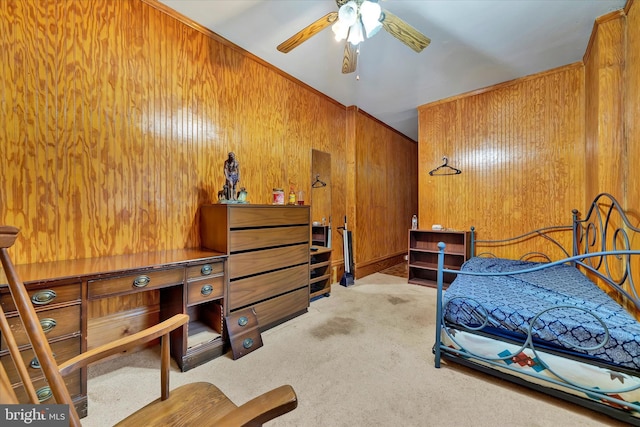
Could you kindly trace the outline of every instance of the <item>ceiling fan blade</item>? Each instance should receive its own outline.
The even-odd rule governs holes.
[[[413,27],[395,15],[385,10],[383,10],[384,18],[382,24],[385,30],[411,48],[416,52],[420,52],[430,44],[431,40]]]
[[[344,54],[342,68],[342,74],[348,74],[353,72],[356,70],[357,62],[357,48],[347,41],[345,44]]]
[[[279,45],[277,46],[277,50],[284,53],[287,53],[330,25],[336,21],[338,17],[338,12],[331,12],[304,28],[294,35]]]

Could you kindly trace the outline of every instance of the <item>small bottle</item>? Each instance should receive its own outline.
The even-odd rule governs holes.
[[[411,229],[414,230],[418,229],[418,222],[417,215],[414,214],[412,217],[411,225]]]
[[[290,205],[296,205],[297,202],[296,197],[296,193],[295,193],[292,188],[289,194],[288,200],[288,204]]]

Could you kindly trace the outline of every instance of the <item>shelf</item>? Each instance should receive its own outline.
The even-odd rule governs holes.
[[[312,245],[316,245],[324,247],[328,247],[329,230],[329,226],[311,226],[311,239]]]
[[[311,264],[311,269],[317,269],[321,267],[328,266],[330,263],[330,261],[327,261],[318,263],[314,264]]]
[[[332,249],[325,247],[318,247],[318,251],[310,251],[310,299],[320,295],[329,295],[331,287],[331,257]],[[314,278],[313,274],[318,274]]]
[[[413,262],[409,264],[410,269],[411,268],[419,268],[424,269],[437,270],[438,266],[437,263],[417,262]],[[461,265],[455,264],[444,264],[444,268],[446,269],[453,270],[460,270]]]
[[[411,284],[421,285],[422,286],[437,287],[437,281],[435,280],[423,279],[417,278],[413,278],[415,279],[409,279],[408,283]],[[446,285],[442,287],[446,288]]]
[[[440,251],[438,249],[434,250],[430,249],[420,249],[412,248],[411,247],[410,252],[423,253],[431,253],[438,254]],[[445,248],[444,254],[447,255],[454,255],[465,256],[464,252],[457,251],[445,250],[448,248]]]
[[[190,321],[188,328],[188,334],[187,347],[190,351],[194,348],[203,344],[208,343],[221,338],[221,334],[201,321]]]
[[[432,287],[437,287],[438,259],[439,252],[438,242],[445,242],[444,259],[444,268],[450,270],[459,270],[464,262],[468,259],[470,248],[468,244],[470,233],[461,231],[409,230],[409,237],[408,264],[409,272],[408,283]],[[443,288],[447,287],[457,276],[453,273],[443,273]]]
[[[310,279],[310,284],[313,284],[319,282],[323,280],[326,280],[330,278],[330,274],[326,274],[324,275]]]

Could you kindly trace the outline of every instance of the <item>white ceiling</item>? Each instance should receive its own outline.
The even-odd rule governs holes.
[[[329,12],[338,10],[334,0],[159,0],[169,7],[346,106],[356,106],[414,140],[418,138],[417,107],[430,102],[582,60],[596,18],[609,12],[623,8],[627,0],[381,0],[380,5],[431,38],[431,44],[419,54],[383,30],[362,43],[356,73],[341,74],[344,42],[335,42],[330,26],[286,54],[277,51],[276,46],[300,30]]]

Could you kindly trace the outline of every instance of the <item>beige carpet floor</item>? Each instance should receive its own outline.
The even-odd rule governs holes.
[[[193,381],[208,381],[217,385],[236,403],[242,403],[263,392],[283,384],[291,384],[297,392],[299,404],[297,409],[269,423],[270,427],[411,426],[617,426],[624,425],[607,417],[454,364],[435,369],[431,350],[434,342],[435,289],[406,284],[405,278],[377,273],[356,281],[356,285],[346,288],[334,283],[331,296],[313,301],[307,313],[263,333],[264,346],[244,357],[234,361],[229,353],[184,373],[175,368],[171,374],[171,388]],[[85,426],[109,426],[159,395],[158,348],[152,348],[90,367],[88,384],[89,416],[82,421]]]

